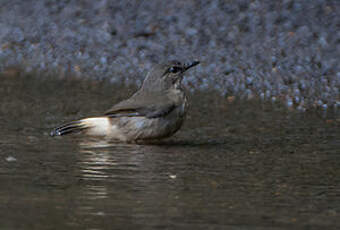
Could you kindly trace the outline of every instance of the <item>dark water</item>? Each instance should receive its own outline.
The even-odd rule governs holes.
[[[229,102],[212,91],[190,95],[191,106],[185,126],[172,138],[149,145],[115,144],[93,139],[85,139],[78,135],[60,138],[48,137],[49,130],[60,123],[89,115],[97,115],[134,91],[135,87],[109,85],[104,82],[54,79],[11,76],[1,76],[0,95],[0,229],[294,229],[340,229],[340,133],[339,116],[315,111],[300,113],[289,111],[277,105],[267,105],[253,101],[248,102],[236,100]]]

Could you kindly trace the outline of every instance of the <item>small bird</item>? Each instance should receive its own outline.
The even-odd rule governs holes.
[[[184,91],[182,87],[182,81],[184,72],[200,63],[197,60],[190,63],[184,64],[177,61],[172,61],[165,64],[157,64],[147,75],[138,91],[134,93],[131,97],[116,104],[112,108],[105,112],[103,116],[85,118],[65,124],[53,130],[50,135],[53,136],[60,136],[72,133],[81,132],[91,136],[100,136],[110,140],[115,140],[125,142],[133,142],[167,138],[179,130],[183,123],[187,110],[187,99]]]

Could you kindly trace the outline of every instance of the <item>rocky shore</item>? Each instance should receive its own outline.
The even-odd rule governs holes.
[[[281,101],[289,107],[293,107],[303,111],[310,108],[333,109],[340,109],[340,13],[340,2],[336,0],[307,0],[221,1],[187,0],[163,1],[159,0],[141,1],[112,1],[106,0],[96,1],[86,0],[82,1],[70,0],[53,1],[39,0],[2,0],[0,6],[0,73],[13,66],[19,66],[26,72],[35,71],[53,73],[60,76],[70,73],[80,76],[107,79],[113,82],[140,83],[153,63],[173,59],[184,61],[196,59],[201,61],[201,65],[187,75],[185,82],[191,90],[217,89],[227,97],[237,96],[248,99],[258,97],[270,101]]]

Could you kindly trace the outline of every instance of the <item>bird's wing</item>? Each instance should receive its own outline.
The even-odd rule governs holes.
[[[145,96],[141,97],[133,97],[119,103],[115,105],[109,110],[105,112],[105,115],[112,117],[132,117],[143,116],[149,118],[155,118],[167,115],[169,113],[175,108],[175,103],[168,99],[162,96],[155,97],[149,96]]]

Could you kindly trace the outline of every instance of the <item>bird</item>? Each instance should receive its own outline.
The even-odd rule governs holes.
[[[68,134],[80,132],[88,136],[102,137],[109,140],[113,140],[123,142],[135,142],[153,140],[158,140],[172,136],[175,133],[180,129],[186,116],[187,110],[187,98],[182,83],[183,78],[186,71],[200,63],[199,61],[193,61],[189,63],[183,63],[176,61],[170,61],[165,63],[157,64],[148,72],[140,88],[129,98],[114,105],[101,116],[91,117],[85,118],[67,123],[52,130],[50,136],[62,136]]]

